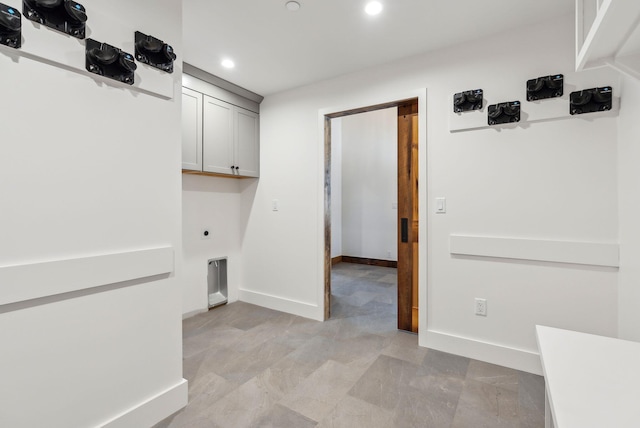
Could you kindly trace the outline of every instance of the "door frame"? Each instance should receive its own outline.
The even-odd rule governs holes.
[[[319,252],[319,267],[321,274],[318,297],[320,304],[320,318],[326,320],[330,318],[331,276],[331,135],[330,119],[393,107],[413,99],[418,99],[419,167],[419,196],[418,201],[420,226],[419,231],[418,297],[419,307],[424,308],[419,317],[419,331],[424,334],[419,334],[419,346],[426,346],[426,336],[428,319],[427,305],[428,285],[431,274],[427,268],[430,264],[431,256],[428,251],[427,239],[431,228],[427,215],[428,206],[427,201],[429,190],[427,183],[427,159],[428,155],[426,118],[427,100],[427,92],[426,87],[418,90],[406,92],[399,96],[387,98],[377,102],[363,102],[353,105],[340,108],[328,108],[319,110],[319,123],[320,139],[325,143],[320,146],[321,173],[320,182],[322,187],[320,194],[322,198],[323,216],[319,232],[320,247]]]

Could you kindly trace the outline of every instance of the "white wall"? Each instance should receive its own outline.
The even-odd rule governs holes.
[[[182,179],[183,247],[183,280],[183,313],[185,317],[198,312],[206,311],[208,307],[207,288],[207,261],[213,258],[228,257],[227,267],[229,302],[238,301],[238,291],[241,280],[241,245],[246,216],[242,214],[242,192],[256,180],[250,179],[236,179],[189,175],[184,174]],[[210,239],[202,239],[201,235],[204,228],[210,231]]]
[[[342,117],[342,239],[343,255],[347,256],[385,260],[397,260],[397,210],[392,207],[397,201],[397,107]],[[332,191],[337,187],[332,184]]]
[[[209,259],[227,257],[228,302],[238,301],[238,292],[241,281],[241,248],[249,211],[255,191],[255,179],[240,179],[228,177],[202,176],[183,174],[182,180],[183,250],[181,263],[184,270],[183,295],[183,318],[208,310],[207,276]],[[184,87],[259,113],[258,103],[226,90],[188,74],[182,74],[182,83]],[[210,231],[208,240],[202,238],[204,228]],[[245,204],[242,197],[243,192],[247,195]],[[195,74],[202,72],[197,70]]]
[[[420,129],[428,147],[421,146],[421,195],[420,344],[539,373],[534,325],[541,324],[613,336],[617,335],[617,271],[611,268],[453,256],[449,253],[449,234],[463,234],[575,241],[618,242],[617,205],[617,119],[597,116],[519,125],[514,129],[491,129],[454,133],[447,129],[452,93],[480,87],[493,101],[524,100],[525,80],[562,71],[569,83],[573,78],[573,17],[568,16],[556,22],[522,29],[516,34],[499,35],[266,97],[261,106],[261,176],[244,241],[242,298],[321,320],[323,313],[323,149],[321,112],[333,112],[402,99],[426,91],[427,103],[422,105]],[[603,70],[580,75],[581,84],[597,86],[609,84],[619,88],[616,74]],[[424,203],[440,196],[447,197],[447,215],[437,215]],[[488,299],[488,317],[476,317],[473,312],[475,296]],[[269,209],[269,200],[277,197],[284,208],[275,216]],[[272,244],[269,251],[263,249],[264,242]]]
[[[92,77],[19,56],[5,49],[0,50],[0,74],[4,83],[0,114],[4,118],[0,162],[0,192],[2,199],[0,230],[0,278],[15,265],[23,265],[24,278],[35,272],[39,262],[62,260],[77,260],[80,272],[58,271],[43,284],[21,283],[25,287],[58,290],[73,278],[93,275],[81,259],[170,246],[180,259],[180,102],[137,92],[118,84],[101,83]],[[84,290],[84,284],[73,284],[78,291],[0,306],[0,427],[94,427],[112,421],[120,426],[150,426],[186,403],[186,384],[182,378],[181,319],[181,293],[176,274],[155,276]],[[181,53],[181,2],[173,0],[134,2],[85,0],[91,37],[115,44],[128,42],[135,30],[147,31],[171,43]],[[131,30],[125,36],[91,19],[92,13],[108,15]],[[23,18],[23,30],[50,32],[51,50],[57,49],[56,40],[68,38],[43,27],[38,30]],[[179,95],[180,57],[171,87]],[[111,271],[129,271],[129,265],[107,265]],[[84,50],[84,42],[76,41],[73,49]],[[9,4],[21,10],[19,0],[9,0]],[[0,296],[5,293],[0,282]],[[25,35],[25,48],[30,39]]]
[[[331,258],[343,255],[342,244],[342,149],[342,118],[336,118],[331,120],[331,239]]]
[[[623,82],[622,95],[622,102],[619,121],[618,157],[619,167],[619,191],[620,263],[619,286],[619,305],[620,317],[619,334],[622,339],[640,341],[640,225],[640,195],[638,183],[640,183],[640,123],[638,119],[640,115],[640,82],[626,77]]]

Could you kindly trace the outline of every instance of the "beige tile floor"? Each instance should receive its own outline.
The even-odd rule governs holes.
[[[155,428],[200,427],[356,428],[399,427],[540,428],[544,426],[544,382],[542,377],[417,346],[417,336],[396,330],[396,269],[342,263],[334,267],[332,278],[332,320],[322,323],[240,302],[232,303],[184,321],[184,376],[189,382],[189,406],[160,423]]]

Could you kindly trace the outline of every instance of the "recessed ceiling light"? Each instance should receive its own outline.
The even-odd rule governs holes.
[[[299,10],[301,6],[299,5],[301,4],[296,1],[288,1],[285,5],[288,10],[291,11],[295,11]]]
[[[380,13],[383,9],[383,4],[378,1],[370,1],[365,7],[365,12],[370,15],[376,15]]]
[[[221,63],[222,66],[226,68],[231,69],[235,67],[235,62],[229,59],[224,59]]]

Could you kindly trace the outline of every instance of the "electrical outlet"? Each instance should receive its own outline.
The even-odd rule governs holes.
[[[203,228],[202,227],[200,236],[202,240],[206,239],[210,239],[212,235],[210,229],[208,228]]]
[[[391,252],[389,249],[387,252],[387,257],[390,258],[391,258]]]
[[[487,316],[487,303],[486,299],[480,298],[476,298],[475,301],[475,314],[479,316]]]

